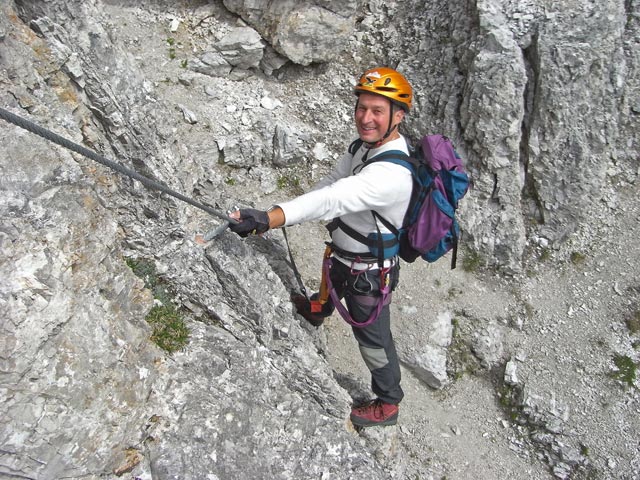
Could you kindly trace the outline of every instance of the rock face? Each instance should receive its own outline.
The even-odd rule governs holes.
[[[637,57],[631,50],[637,42],[632,33],[637,26],[637,5],[619,2],[602,5],[593,1],[584,6],[590,13],[584,22],[578,20],[579,2],[561,2],[550,8],[535,2],[499,2],[488,0],[473,5],[431,2],[425,7],[416,2],[393,2],[387,8],[392,9],[397,30],[389,34],[390,63],[396,62],[412,78],[418,78],[416,118],[412,122],[412,133],[443,131],[454,139],[467,160],[475,181],[473,195],[477,201],[465,202],[463,208],[464,228],[488,264],[498,264],[511,271],[518,271],[528,240],[537,235],[553,246],[566,239],[584,217],[584,212],[606,195],[607,173],[623,185],[635,181],[637,170],[627,153],[620,154],[619,145],[638,144],[637,134],[629,128],[637,124],[637,114],[631,113],[637,94]],[[362,23],[372,35],[383,23],[365,19]]]
[[[0,105],[222,212],[236,204],[262,207],[308,187],[332,166],[352,137],[353,78],[374,63],[402,69],[416,89],[416,107],[405,126],[408,136],[439,132],[452,136],[475,181],[461,208],[465,253],[493,271],[516,276],[549,250],[561,249],[579,229],[594,238],[607,238],[622,193],[637,183],[640,124],[639,9],[637,1],[592,2],[404,1],[308,1],[138,2],[11,1],[0,4]],[[417,439],[425,423],[361,436],[346,424],[356,380],[337,375],[328,361],[325,332],[308,327],[291,309],[288,293],[296,287],[280,232],[243,241],[227,232],[203,247],[193,241],[194,233],[215,227],[218,219],[159,193],[0,120],[0,310],[0,444],[0,475],[9,478],[232,478],[383,478],[447,476],[426,456],[407,464],[402,436]],[[468,355],[474,369],[493,379],[502,377],[510,395],[500,393],[517,412],[518,435],[534,427],[533,448],[559,479],[590,467],[570,424],[570,408],[534,388],[537,369],[515,353],[527,323],[539,314],[519,290],[506,310],[477,312],[451,304],[468,290],[482,307],[498,296],[491,276],[453,287],[432,271],[415,282],[414,306],[399,314],[429,322],[429,328],[403,324],[396,337],[405,367],[434,389],[453,385],[451,344]],[[170,355],[151,342],[152,326],[144,319],[154,306],[175,307],[189,330],[189,343]],[[638,459],[624,445],[620,459],[591,461],[613,478],[638,469]],[[172,298],[159,298],[129,267],[141,261],[149,263]],[[626,276],[625,308],[630,310],[638,292]],[[296,246],[303,252],[318,239],[309,234]],[[621,430],[633,439],[638,427],[629,422]],[[554,327],[565,322],[549,314],[544,320]],[[579,293],[587,302],[596,284]],[[612,327],[618,346],[624,334]],[[506,364],[506,375],[495,375]]]
[[[2,127],[2,475],[43,478],[115,477],[128,472],[154,478],[201,478],[209,473],[220,478],[312,478],[346,470],[359,476],[380,477],[382,468],[367,456],[344,424],[350,401],[313,343],[318,340],[292,314],[287,290],[274,271],[283,251],[269,252],[269,260],[262,256],[261,268],[249,267],[245,260],[251,249],[232,235],[204,250],[190,241],[175,219],[176,205],[158,198],[146,207],[130,202],[148,195],[89,162],[15,127]],[[83,17],[89,31],[80,29],[74,39],[59,21],[76,17],[62,4],[44,5],[49,16],[32,19],[43,38],[39,37],[18,17],[15,5],[3,6],[3,103],[77,142],[117,155],[151,178],[163,174],[149,157],[168,158],[159,147],[145,143],[156,136],[171,138],[172,132],[161,128],[152,135],[143,125],[153,118],[129,116],[129,106],[142,105],[149,85],[125,72],[133,70],[123,50],[109,48],[107,35],[94,17]],[[154,300],[124,260],[148,258],[171,284],[190,329],[189,350],[168,357],[149,340],[151,328],[144,318]],[[175,182],[174,188],[217,182],[211,171],[200,178],[186,176]],[[198,125],[198,115],[184,104],[172,111],[185,125]],[[198,170],[215,167],[218,151],[200,151]],[[65,43],[78,46],[83,61],[73,76],[64,74],[75,57]],[[116,69],[117,76],[106,81],[99,75],[106,61]],[[84,4],[85,13],[99,17],[104,12]],[[24,15],[44,15],[37,5]],[[116,82],[127,83],[126,94],[115,88]],[[92,39],[82,52],[82,39],[85,34]],[[127,96],[132,104],[124,107],[120,101]],[[137,156],[145,144],[147,157]]]
[[[306,65],[316,62],[326,62],[334,59],[345,47],[354,27],[354,16],[357,4],[355,0],[325,1],[283,1],[273,2],[267,1],[223,0],[224,4],[228,9],[237,14],[269,41],[275,50],[297,64]]]
[[[94,196],[93,186],[85,181],[81,167],[66,152],[52,149],[44,141],[33,143],[13,129],[3,128],[0,135],[8,158],[18,160],[4,178],[12,195],[2,195],[2,277],[2,417],[11,421],[3,424],[2,449],[16,454],[3,454],[2,474],[58,478],[64,476],[80,476],[87,472],[113,468],[118,451],[112,447],[114,438],[126,438],[138,429],[155,377],[153,362],[160,354],[148,340],[149,327],[143,319],[152,299],[141,283],[123,263],[119,246],[121,235],[114,217]]]

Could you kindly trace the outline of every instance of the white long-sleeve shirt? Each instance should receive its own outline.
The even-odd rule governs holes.
[[[292,200],[277,204],[284,212],[286,226],[317,220],[329,220],[338,217],[346,224],[364,236],[377,231],[375,220],[370,211],[374,210],[399,229],[401,225],[410,200],[412,188],[412,177],[410,171],[404,167],[387,161],[374,162],[362,168],[364,154],[369,150],[366,158],[370,159],[381,153],[392,150],[398,150],[408,153],[406,140],[402,136],[375,149],[367,149],[364,144],[354,155],[347,153],[342,157],[333,171],[315,185],[313,190]],[[338,228],[332,235],[332,242],[340,249],[355,253],[368,252],[368,247],[345,233]],[[382,233],[390,233],[382,223],[378,221],[378,227]]]

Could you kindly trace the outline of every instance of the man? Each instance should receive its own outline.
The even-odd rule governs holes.
[[[385,225],[390,223],[397,228],[401,227],[411,197],[412,179],[410,171],[403,166],[384,161],[375,162],[375,156],[392,150],[408,153],[407,142],[397,129],[412,105],[412,88],[404,77],[393,69],[381,67],[365,71],[354,90],[356,95],[355,122],[360,142],[354,142],[350,152],[343,156],[334,170],[317,184],[312,191],[287,202],[280,203],[266,211],[243,209],[231,215],[240,222],[230,228],[241,236],[264,233],[269,229],[316,220],[333,220],[328,226],[331,236],[328,278],[333,294],[328,306],[344,297],[348,309],[338,305],[342,315],[350,323],[362,356],[371,373],[371,388],[378,398],[351,410],[351,420],[356,426],[392,425],[396,423],[403,392],[400,386],[401,372],[390,327],[390,292],[398,284],[399,262],[394,250],[391,255],[379,253],[387,248],[377,239],[395,237]],[[299,312],[310,320],[309,310],[296,301]],[[323,308],[324,315],[330,314],[331,308]]]

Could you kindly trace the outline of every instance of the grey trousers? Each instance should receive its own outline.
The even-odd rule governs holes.
[[[366,327],[352,327],[353,334],[359,345],[360,352],[364,361],[371,373],[371,387],[374,394],[384,402],[394,404],[399,404],[404,395],[400,385],[401,377],[400,366],[390,326],[391,320],[389,303],[383,307],[377,320]],[[369,317],[379,300],[380,276],[378,270],[354,271],[340,261],[333,258],[331,272],[331,280],[339,297],[344,298],[348,310],[354,320],[359,323],[364,323]],[[399,265],[397,262],[390,272],[390,283],[392,291],[397,286],[399,275]]]

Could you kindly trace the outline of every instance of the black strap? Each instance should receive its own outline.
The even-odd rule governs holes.
[[[402,153],[398,153],[398,151],[392,151],[388,152],[384,152],[374,156],[369,159],[368,160],[367,164],[370,164],[379,161],[390,159],[396,159],[405,161],[415,166],[416,164],[416,159],[406,154]]]
[[[387,229],[397,237],[398,237],[399,233],[400,233],[398,229],[390,222],[387,220],[376,211],[372,211],[372,213],[376,219],[380,221]],[[376,224],[377,226],[377,221]]]
[[[359,242],[369,247],[376,247],[380,245],[384,248],[389,248],[394,246],[397,242],[397,238],[382,241],[379,229],[378,230],[379,235],[378,235],[380,242],[369,238],[360,233],[345,223],[339,218],[335,218],[326,226],[330,233],[339,228],[349,236]],[[395,232],[392,233],[396,234],[397,229],[394,228]],[[376,212],[372,212],[372,214]]]
[[[457,258],[458,241],[456,236],[452,250],[451,267],[452,270],[456,268]]]
[[[451,268],[452,270],[456,268],[457,258],[457,253],[459,240],[459,236],[456,231],[455,225],[455,221],[451,229],[453,237],[452,255],[451,260]]]
[[[353,156],[360,148],[363,144],[365,142],[359,138],[355,139],[350,145],[348,149],[348,152]]]
[[[307,298],[309,298],[300,273],[295,263],[288,239],[285,227],[282,227],[282,230],[289,255],[293,272],[299,285],[301,293]]]

